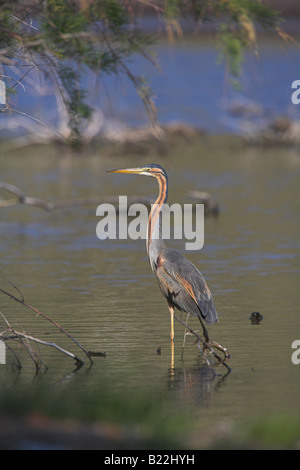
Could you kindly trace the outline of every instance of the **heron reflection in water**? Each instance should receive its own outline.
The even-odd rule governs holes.
[[[149,216],[148,223],[146,244],[148,257],[152,270],[156,277],[160,288],[167,301],[171,319],[171,352],[174,359],[174,311],[175,307],[180,311],[192,314],[198,318],[202,327],[204,340],[201,340],[205,350],[215,348],[224,352],[224,360],[227,361],[230,356],[226,348],[215,342],[210,340],[204,321],[208,324],[212,324],[218,321],[218,316],[210,290],[204,278],[198,269],[176,249],[167,248],[162,238],[161,215],[162,205],[167,202],[168,192],[168,179],[166,171],[159,164],[150,164],[142,167],[110,170],[109,173],[121,173],[141,175],[153,177],[158,181],[159,189],[159,194],[157,200],[152,206]],[[214,355],[220,359],[215,353]]]

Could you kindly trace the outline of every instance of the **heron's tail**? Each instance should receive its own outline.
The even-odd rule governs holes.
[[[213,324],[217,322],[218,322],[218,316],[214,303],[212,296],[211,298],[204,303],[201,304],[201,311],[200,309],[201,316],[205,321],[208,324]]]

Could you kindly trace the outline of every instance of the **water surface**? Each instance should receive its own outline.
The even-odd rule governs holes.
[[[183,327],[176,323],[175,370],[170,369],[169,315],[166,302],[161,295],[146,258],[145,242],[141,240],[99,240],[96,236],[96,206],[75,207],[46,212],[39,208],[20,206],[2,209],[0,223],[1,257],[1,274],[15,283],[21,290],[27,302],[39,309],[58,322],[89,350],[106,352],[106,358],[95,358],[95,365],[87,372],[87,365],[76,373],[68,375],[73,369],[73,363],[58,352],[41,349],[41,354],[50,369],[42,379],[48,386],[59,383],[76,394],[88,389],[91,397],[99,397],[101,388],[123,394],[138,392],[158,404],[163,399],[171,409],[182,411],[194,420],[212,424],[221,419],[243,418],[286,411],[299,412],[300,366],[293,365],[291,358],[293,340],[300,339],[299,244],[299,189],[300,161],[298,153],[294,149],[246,147],[236,139],[217,137],[203,137],[191,144],[179,144],[170,155],[165,157],[153,156],[169,172],[169,202],[189,202],[188,193],[192,190],[207,190],[220,205],[220,216],[205,219],[205,243],[202,251],[185,253],[202,271],[213,293],[220,321],[209,328],[211,338],[225,345],[230,350],[232,371],[228,376],[224,367],[218,367],[216,377],[205,369],[193,338],[188,336],[183,363],[181,359]],[[99,196],[132,195],[154,196],[157,191],[156,182],[149,178],[105,173],[107,169],[149,163],[149,158],[133,157],[108,158],[93,150],[82,156],[71,156],[57,148],[37,147],[31,149],[7,153],[1,157],[1,178],[20,187],[29,195],[42,198],[48,201]],[[15,328],[43,338],[51,338],[67,347],[73,348],[65,338],[23,306],[1,295],[1,310]],[[19,374],[9,368],[14,358],[7,352],[8,367],[1,366],[1,388],[5,390],[33,380],[34,370],[30,360],[20,354],[25,366]],[[265,317],[259,325],[252,325],[249,318],[253,311],[258,311]],[[168,244],[184,251],[184,241],[175,240]],[[14,290],[1,280],[1,287]],[[198,329],[197,320],[191,320],[191,325]]]

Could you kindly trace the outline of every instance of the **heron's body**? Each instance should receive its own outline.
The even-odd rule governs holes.
[[[165,248],[158,257],[156,269],[155,273],[161,290],[171,306],[175,307],[181,311],[189,313],[199,317],[200,316],[209,324],[215,323],[218,319],[212,296],[205,280],[197,268],[177,250],[169,248]]]
[[[159,185],[159,194],[156,202],[152,206],[148,221],[147,239],[146,243],[148,258],[159,285],[161,291],[166,298],[171,316],[171,339],[174,340],[174,307],[186,313],[192,314],[198,317],[202,325],[206,343],[209,341],[208,334],[202,320],[204,320],[209,324],[215,323],[218,318],[211,293],[204,278],[198,269],[186,258],[177,250],[166,247],[161,235],[161,209],[163,204],[166,203],[168,194],[168,179],[165,170],[159,165],[150,164],[144,167],[119,170],[111,170],[111,172],[137,174],[155,177]]]

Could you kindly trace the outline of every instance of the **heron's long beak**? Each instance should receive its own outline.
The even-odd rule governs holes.
[[[127,168],[125,169],[120,169],[108,170],[108,172],[113,173],[118,173],[135,174],[142,174],[140,173],[144,170],[141,168]]]

